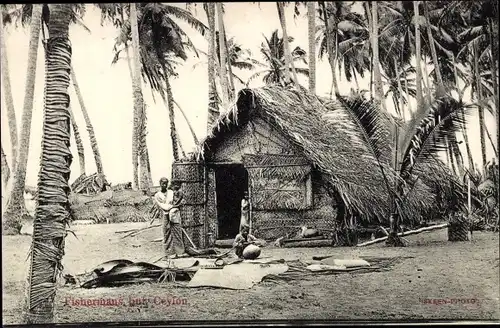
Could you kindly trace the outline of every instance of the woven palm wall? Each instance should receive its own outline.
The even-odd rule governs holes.
[[[182,225],[193,242],[196,246],[202,248],[206,247],[207,241],[206,242],[205,219],[206,187],[205,168],[201,163],[193,162],[174,163],[172,169],[172,179],[181,182],[181,186],[184,197],[185,204],[180,209],[182,221]]]

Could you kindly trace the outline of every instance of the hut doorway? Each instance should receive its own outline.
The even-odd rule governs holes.
[[[242,164],[230,164],[228,165],[218,165],[215,170],[216,190],[216,199],[218,226],[218,239],[233,239],[239,232],[239,227],[241,215],[241,200],[243,199],[245,191],[248,191],[248,173]]]

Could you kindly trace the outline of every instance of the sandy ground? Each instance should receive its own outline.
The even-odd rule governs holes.
[[[64,287],[59,289],[56,298],[56,322],[66,322],[188,320],[308,319],[395,320],[420,319],[447,319],[496,320],[500,319],[499,300],[499,235],[489,232],[475,232],[471,242],[457,243],[447,242],[446,229],[408,237],[411,243],[407,248],[388,248],[381,244],[360,248],[306,248],[284,249],[265,247],[262,255],[287,259],[310,259],[314,255],[334,255],[339,258],[382,257],[400,258],[389,271],[366,273],[347,273],[335,275],[312,275],[300,280],[285,281],[277,280],[264,281],[248,290],[238,291],[209,288],[185,288],[168,283],[88,290]],[[71,227],[78,239],[70,234],[66,240],[66,254],[62,262],[66,272],[80,273],[108,260],[122,258],[138,261],[154,261],[162,255],[161,244],[148,242],[161,236],[157,228],[123,240],[115,231],[143,227],[148,223],[128,223],[122,224],[75,226]],[[26,258],[31,240],[31,236],[8,236],[3,238],[3,324],[20,323],[27,266]],[[92,307],[67,305],[65,300],[83,298],[122,298],[127,301],[129,297],[166,299],[183,304],[112,307]],[[458,299],[458,304],[426,304],[423,299]],[[461,304],[473,298],[475,303]]]

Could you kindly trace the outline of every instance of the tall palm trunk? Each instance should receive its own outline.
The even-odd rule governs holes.
[[[426,25],[427,35],[429,43],[435,72],[438,86],[437,91],[437,95],[438,97],[444,94],[445,90],[443,82],[442,77],[441,71],[438,59],[431,28],[430,23],[430,17],[428,8],[427,1],[424,1],[424,13],[426,21]]]
[[[415,46],[416,68],[416,92],[417,108],[417,112],[419,112],[423,106],[422,80],[423,79],[422,75],[421,58],[421,46],[420,31],[419,16],[419,12],[418,1],[413,1],[414,12],[415,18]]]
[[[12,158],[11,162],[12,166],[12,170],[15,171],[17,161],[18,145],[18,136],[16,115],[14,105],[10,76],[6,44],[5,39],[3,21],[3,13],[0,9],[0,31],[1,71],[2,79],[3,91],[5,95],[5,101],[10,135],[11,147],[11,154]]]
[[[336,45],[333,44],[334,35],[333,30],[330,26],[329,22],[330,18],[326,10],[330,8],[330,4],[326,5],[323,0],[321,3],[324,18],[326,33],[326,40],[328,52],[328,57],[331,70],[332,80],[332,84],[333,90],[336,96],[339,95],[339,90],[337,78],[335,57],[336,59]],[[330,98],[332,96],[330,91]]]
[[[370,44],[371,44],[371,37],[373,29],[372,19],[371,15],[370,6],[370,2],[366,1],[363,6],[366,18],[367,18],[369,30],[370,40]],[[370,45],[370,74],[369,89],[370,95],[370,99],[373,99],[373,52]]]
[[[144,103],[141,85],[141,76],[140,55],[137,13],[135,3],[130,3],[130,15],[132,39],[133,65],[134,72],[132,85],[133,91],[134,107],[133,122],[132,145],[132,156],[133,174],[132,187],[135,191],[139,189],[138,162],[140,152],[139,151],[139,143],[141,122]]]
[[[215,4],[211,2],[204,4],[209,26],[209,33],[210,31],[208,46],[208,106],[207,131],[209,133],[211,132],[211,128],[218,118],[220,113],[217,98],[217,92],[215,78],[216,75],[215,70],[215,28]]]
[[[401,79],[398,62],[396,57],[394,57],[394,65],[397,78],[398,89],[400,94],[401,95],[404,93],[401,82]],[[405,115],[404,100],[402,96],[400,96],[399,99],[399,109],[402,120],[405,121]],[[397,102],[395,105],[397,106]]]
[[[143,162],[146,162],[148,183],[151,187],[153,185],[152,176],[150,165],[149,155],[147,147],[147,144],[144,144],[144,150],[141,154]],[[131,82],[132,84],[134,79],[133,76],[133,71],[130,54],[128,44],[125,44],[125,47],[127,59],[127,64],[129,69],[129,73],[131,78]],[[122,9],[121,14],[122,21],[124,21],[124,17]],[[144,133],[142,134],[145,134],[145,130]]]
[[[76,121],[73,113],[71,107],[67,107],[70,114],[71,122],[75,139],[76,146],[79,159],[80,173],[80,175],[84,175],[86,174],[85,165],[85,159],[84,148],[80,135]]]
[[[468,169],[472,172],[474,172],[475,168],[474,167],[474,163],[468,137],[467,128],[466,124],[462,124],[462,134],[464,139],[468,160]],[[454,76],[455,84],[457,91],[461,88],[459,88],[458,79],[458,74],[456,65],[455,56],[453,55],[452,54],[453,58],[452,57],[453,64]],[[461,112],[461,116],[463,121],[466,122],[465,118],[465,114],[463,110]]]
[[[46,60],[45,95],[42,148],[38,186],[38,196],[35,214],[30,266],[28,280],[25,321],[29,324],[53,322],[54,300],[56,293],[56,279],[62,267],[61,260],[64,253],[64,240],[67,232],[65,228],[70,216],[70,207],[68,196],[70,189],[68,183],[72,158],[70,150],[70,114],[68,110],[70,99],[68,89],[70,82],[71,60],[72,49],[69,39],[69,26],[72,15],[71,4],[49,4],[50,20],[48,24],[49,38],[47,43]]]
[[[170,126],[170,130],[172,143],[173,155],[175,161],[177,162],[179,159],[179,154],[178,143],[181,143],[180,142],[177,138],[176,126],[175,125],[174,107],[174,103],[171,86],[167,75],[165,75],[166,92],[168,101],[169,116]]]
[[[283,39],[285,54],[285,67],[286,65],[285,73],[287,77],[297,85],[298,85],[298,80],[297,75],[294,64],[292,58],[290,48],[287,31],[286,19],[284,11],[284,2],[277,2],[278,14],[282,30],[283,35]],[[292,71],[293,80],[290,79],[290,75],[289,71],[290,67]]]
[[[3,234],[18,234],[20,231],[22,217],[27,214],[24,198],[24,194],[30,137],[36,75],[36,64],[37,60],[39,39],[41,24],[42,5],[33,5],[30,32],[30,37],[28,53],[28,60],[24,102],[21,123],[21,130],[18,159],[16,167],[14,171],[12,188],[3,217],[4,219]]]
[[[149,173],[150,172],[149,161],[149,155],[147,145],[147,135],[146,130],[147,120],[146,105],[143,101],[143,105],[141,109],[139,122],[140,122],[137,133],[138,139],[139,137],[138,144],[139,168],[140,172],[140,184],[139,188],[142,190],[147,190],[151,185],[152,180]]]
[[[10,176],[10,169],[7,161],[6,156],[3,150],[3,148],[0,144],[1,154],[1,159],[0,157],[1,163],[2,185],[3,190],[5,190],[8,181]]]
[[[315,29],[316,31],[315,22],[315,1],[307,2],[308,29],[309,61],[309,91],[314,94],[316,94],[316,60],[315,37]]]
[[[487,161],[486,152],[485,132],[484,111],[484,107],[480,104],[482,99],[482,89],[480,75],[479,61],[479,57],[478,50],[476,46],[474,46],[473,56],[475,77],[476,93],[478,105],[477,104],[479,117],[480,137],[481,150],[482,164],[482,168],[484,172],[486,165]]]
[[[228,110],[228,103],[229,99],[228,94],[227,68],[227,60],[225,42],[224,37],[225,33],[224,28],[222,7],[222,3],[218,2],[217,1],[216,5],[219,33],[219,39],[220,65],[219,67],[220,71],[219,73],[222,90],[222,106],[224,110]]]
[[[197,144],[198,144],[198,139],[194,130],[191,123],[187,117],[185,113],[178,103],[173,98],[173,102],[177,107],[183,116],[189,128],[193,138],[194,143]]]
[[[494,22],[492,18],[488,19],[489,33],[489,40],[491,52],[490,61],[491,68],[492,74],[493,87],[494,105],[495,103],[494,113],[495,121],[499,123],[499,110],[500,112],[499,104],[499,95],[497,75],[497,62],[498,56],[497,45],[498,39],[493,36],[495,29]],[[497,146],[500,142],[499,135],[499,129],[497,125],[496,132],[496,140]],[[498,31],[498,26],[496,26],[496,30]]]
[[[371,38],[372,42],[373,64],[374,83],[375,93],[375,102],[381,109],[386,110],[383,91],[381,74],[380,69],[379,51],[378,38],[378,8],[377,1],[372,1],[372,33]]]
[[[84,118],[90,141],[91,149],[92,149],[96,165],[97,172],[100,174],[104,174],[103,169],[102,161],[94,129],[89,115],[84,102],[83,96],[76,78],[76,74],[73,67],[71,69],[71,78],[75,92],[77,96]]]
[[[229,101],[233,101],[236,95],[236,93],[234,81],[234,75],[232,69],[231,60],[229,57],[229,49],[227,40],[227,36],[225,32],[225,27],[224,29],[224,40],[225,52],[228,57],[227,62],[229,86]]]

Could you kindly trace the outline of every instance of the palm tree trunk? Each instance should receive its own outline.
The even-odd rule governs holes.
[[[142,190],[147,190],[150,186],[152,184],[152,180],[150,174],[149,159],[149,155],[147,145],[147,139],[146,128],[147,122],[146,105],[144,102],[141,110],[138,131],[138,138],[139,136],[138,145],[139,166],[140,178],[140,183],[139,188]]]
[[[492,138],[489,132],[487,127],[485,125],[485,132],[491,144],[491,145],[496,157],[498,157],[497,149],[496,148]]]
[[[189,128],[193,138],[195,144],[198,144],[198,139],[194,130],[192,126],[185,113],[178,103],[173,99],[174,104],[175,104],[183,116]]]
[[[407,75],[408,74],[404,73],[405,83],[405,92],[408,102],[407,100],[409,115],[410,113],[410,117],[413,117],[414,113],[413,112],[412,105],[410,100],[410,96],[408,88],[408,80]]]
[[[171,139],[172,143],[173,157],[176,163],[179,159],[179,153],[177,136],[175,122],[173,98],[171,87],[169,80],[167,76],[165,76],[166,91],[167,95],[168,103],[168,107],[170,126]]]
[[[215,72],[215,3],[210,2],[204,4],[204,6],[207,16],[209,27],[210,36],[209,34],[208,55],[208,109],[207,128],[207,132],[210,133],[213,125],[219,117],[220,113],[218,104],[217,99],[217,92],[215,78],[216,73]]]
[[[336,68],[334,49],[334,47],[332,44],[332,34],[330,30],[329,18],[324,1],[322,1],[321,4],[325,23],[326,35],[326,40],[328,52],[328,57],[331,70],[332,78],[332,84],[333,90],[336,96],[339,95],[339,91],[337,79]],[[330,99],[332,96],[330,91]]]
[[[394,65],[397,78],[398,88],[398,89],[400,93],[399,101],[400,113],[401,117],[405,122],[405,116],[404,101],[402,96],[401,96],[403,93],[403,89],[402,87],[400,74],[398,66],[398,62],[396,57],[394,57]]]
[[[432,98],[431,85],[427,68],[427,62],[426,60],[423,66],[423,74],[425,82],[424,85],[425,94],[427,99],[428,104],[431,104],[432,100]]]
[[[484,114],[484,110],[481,104],[482,96],[482,91],[480,75],[480,71],[478,59],[478,51],[476,47],[474,47],[473,55],[476,90],[477,99],[478,105],[477,104],[479,117],[480,136],[482,163],[483,173],[486,166],[487,161],[486,152],[485,131]]]
[[[139,155],[139,138],[140,134],[139,127],[140,129],[143,107],[144,103],[141,84],[141,76],[140,55],[139,40],[137,15],[136,4],[134,3],[130,3],[130,14],[132,41],[132,49],[134,61],[134,70],[132,86],[133,90],[134,107],[133,122],[132,147],[132,156],[133,174],[132,187],[135,191],[139,189],[138,163]]]
[[[220,64],[220,72],[219,72],[222,90],[222,106],[224,110],[228,109],[228,94],[227,71],[227,58],[224,43],[225,45],[224,38],[224,28],[222,8],[222,3],[218,2],[216,4],[217,15],[218,19],[219,37]]]
[[[229,101],[233,101],[236,95],[235,89],[234,78],[234,74],[233,76],[231,61],[229,57],[229,49],[227,40],[227,36],[225,32],[225,27],[224,29],[224,42],[225,52],[227,56],[227,63],[229,86]]]
[[[85,167],[85,160],[84,147],[81,139],[76,121],[73,113],[71,107],[67,107],[70,114],[71,122],[75,139],[76,146],[79,159],[80,173],[80,175],[84,175],[86,174]]]
[[[282,30],[285,54],[285,58],[286,66],[285,72],[288,78],[290,77],[289,70],[291,68],[293,76],[293,82],[297,85],[299,85],[297,75],[294,64],[292,58],[289,43],[287,31],[286,19],[284,11],[284,6],[283,2],[277,2],[278,14]]]
[[[67,232],[65,228],[70,216],[70,207],[68,196],[70,189],[68,183],[72,158],[70,150],[70,114],[68,110],[70,103],[68,89],[70,82],[71,60],[71,44],[69,40],[69,26],[72,15],[72,4],[49,4],[50,16],[50,21],[48,25],[49,36],[46,54],[46,77],[42,148],[38,186],[38,194],[34,225],[30,267],[29,271],[26,304],[27,312],[25,318],[26,324],[47,323],[54,323],[54,299],[56,295],[56,280],[61,268],[61,260],[64,253],[64,240]]]
[[[497,39],[493,35],[495,30],[493,19],[490,18],[488,21],[489,31],[489,40],[491,52],[491,56],[490,56],[492,76],[493,86],[493,91],[494,101],[495,107],[493,112],[494,112],[495,121],[498,122],[499,120],[499,110],[500,112],[499,103],[499,95],[497,75],[497,61],[498,57],[497,44]],[[499,130],[497,125],[496,132],[496,141],[497,145],[500,144],[499,134]],[[498,27],[496,29],[498,32]]]
[[[368,23],[370,36],[372,35],[373,31],[373,27],[372,18],[370,10],[370,4],[367,0],[363,6]],[[373,99],[373,52],[371,49],[373,47],[370,47],[370,88],[369,87],[370,95],[370,99]],[[370,40],[370,45],[371,43],[371,38]]]
[[[28,60],[24,102],[21,123],[21,130],[18,159],[16,167],[14,171],[12,188],[3,217],[4,219],[3,234],[17,234],[20,232],[22,216],[27,215],[24,198],[24,193],[29,147],[33,105],[34,101],[34,93],[36,77],[36,66],[37,60],[39,39],[41,24],[42,5],[33,5],[30,32],[30,38],[28,54]]]
[[[457,174],[457,170],[454,159],[454,155],[452,147],[452,140],[451,140],[448,138],[446,138],[446,152],[449,159],[450,168],[455,175],[459,175]]]
[[[311,93],[316,94],[316,60],[315,37],[315,29],[316,31],[315,22],[315,1],[307,2],[308,29],[309,61],[309,90]]]
[[[462,124],[462,132],[466,148],[467,155],[468,159],[468,169],[473,172],[475,170],[474,165],[474,163],[471,151],[468,137],[466,124]],[[452,54],[453,67],[455,84],[457,91],[461,88],[459,88],[458,79],[458,74],[456,65],[455,56]],[[465,114],[463,110],[461,112],[462,122],[466,122],[465,118]]]
[[[452,151],[455,157],[457,163],[457,167],[460,179],[461,178],[463,178],[465,173],[464,164],[463,158],[457,143],[456,139],[455,137],[452,143],[451,142]]]
[[[74,89],[78,99],[86,125],[89,136],[90,142],[91,147],[93,152],[96,165],[97,173],[104,174],[103,169],[102,160],[98,146],[97,140],[95,134],[92,123],[84,102],[83,96],[80,89],[76,78],[76,74],[72,66],[71,73],[71,77],[73,84]]]
[[[18,136],[16,115],[14,106],[8,61],[7,50],[4,33],[3,18],[3,13],[0,9],[0,40],[1,62],[1,69],[3,90],[5,95],[5,102],[8,122],[11,142],[12,171],[15,171],[16,166],[17,162],[18,144]]]
[[[418,1],[413,1],[414,12],[415,18],[415,46],[416,68],[416,92],[417,108],[417,112],[419,112],[423,105],[422,80],[421,53],[420,25],[419,22],[419,12]]]
[[[143,167],[146,165],[147,171],[147,177],[149,186],[153,186],[152,175],[150,165],[149,155],[146,142],[140,146],[144,148],[144,150],[141,154],[141,159],[144,163],[140,165]],[[133,70],[131,61],[129,48],[127,44],[126,43],[125,47],[127,59],[127,64],[129,69],[129,73],[131,78],[131,83],[133,83]],[[123,15],[123,10],[121,14],[122,16],[122,22],[124,18]],[[143,134],[145,134],[145,131],[143,131]],[[145,138],[144,141],[146,141]]]
[[[372,1],[372,33],[371,37],[372,41],[373,63],[374,82],[375,92],[375,102],[381,109],[386,110],[385,105],[382,83],[380,68],[379,54],[378,35],[378,8],[377,1]]]
[[[6,188],[8,180],[9,180],[10,176],[10,171],[9,166],[7,161],[6,156],[3,150],[3,148],[0,144],[1,154],[1,166],[2,182],[2,186],[3,190]]]
[[[443,82],[439,63],[433,37],[432,32],[430,25],[429,10],[428,11],[427,1],[424,1],[424,13],[426,21],[426,26],[427,34],[431,52],[432,58],[438,86],[437,91],[437,96],[439,97],[444,94],[445,90]]]

